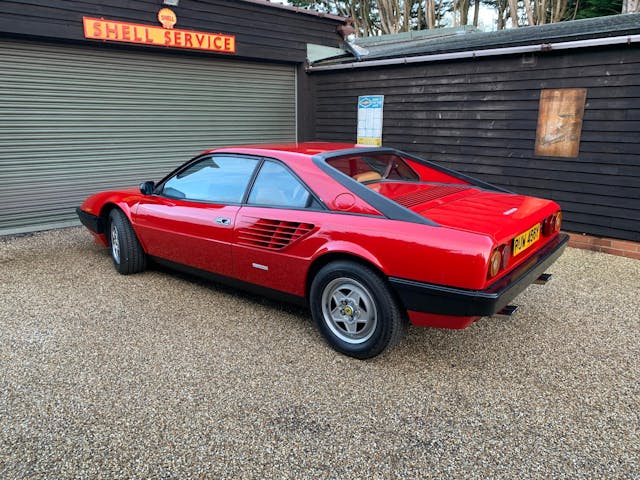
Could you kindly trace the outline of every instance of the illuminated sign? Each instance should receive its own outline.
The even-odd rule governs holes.
[[[171,28],[176,22],[175,14],[169,9],[161,9],[157,16],[167,28],[156,26],[137,24],[126,22],[83,17],[84,33],[85,38],[100,40],[170,47],[212,51],[224,53],[236,53],[235,36],[231,35],[211,33]]]

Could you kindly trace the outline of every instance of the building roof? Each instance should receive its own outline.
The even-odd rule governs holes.
[[[482,32],[472,27],[447,28],[409,32],[399,34],[355,39],[355,43],[360,61],[445,53],[484,50],[509,47],[553,43],[640,34],[640,14],[634,13],[555,23],[537,26],[530,26],[491,32]],[[353,56],[345,56],[339,59],[329,60],[321,63],[353,62]]]

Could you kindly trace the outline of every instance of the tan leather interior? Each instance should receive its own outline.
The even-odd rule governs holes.
[[[354,175],[353,178],[359,182],[366,182],[370,181],[379,180],[382,178],[380,174],[374,171],[367,171],[369,172],[365,172],[358,174]]]

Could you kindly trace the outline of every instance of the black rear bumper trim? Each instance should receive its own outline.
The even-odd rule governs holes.
[[[393,277],[389,279],[390,283],[396,291],[407,310],[437,314],[457,316],[490,316],[499,311],[537,279],[544,271],[560,257],[566,247],[569,237],[565,234],[559,234],[557,238],[546,245],[526,262],[484,290],[469,290],[419,282]]]

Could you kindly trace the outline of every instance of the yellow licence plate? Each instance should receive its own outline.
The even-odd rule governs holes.
[[[539,223],[534,226],[525,232],[519,235],[513,239],[513,256],[517,255],[526,249],[539,239],[540,235],[541,228],[541,224]]]

